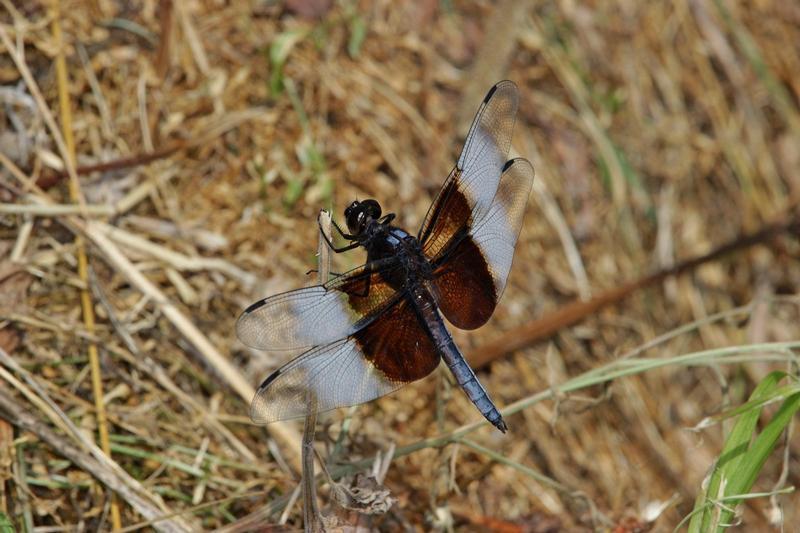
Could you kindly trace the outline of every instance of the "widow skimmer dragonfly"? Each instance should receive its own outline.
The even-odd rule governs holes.
[[[366,263],[323,284],[271,296],[248,306],[236,323],[237,336],[245,345],[262,350],[307,350],[271,374],[259,387],[249,409],[251,418],[257,424],[307,416],[312,408],[319,412],[371,401],[430,374],[443,358],[458,383],[483,416],[503,433],[508,427],[452,338],[441,316],[460,329],[471,330],[484,325],[492,314],[505,287],[534,175],[533,167],[525,158],[506,160],[519,102],[518,88],[512,81],[501,81],[485,97],[470,128],[461,155],[428,212],[416,237],[391,224],[396,215],[383,215],[377,200],[355,201],[344,210],[348,234],[334,223],[336,229],[350,244],[337,249],[325,236],[328,245],[337,253],[364,246],[368,254]]]

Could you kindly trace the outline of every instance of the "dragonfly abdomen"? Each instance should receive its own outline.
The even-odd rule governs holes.
[[[419,287],[411,292],[419,314],[432,338],[437,350],[454,376],[457,382],[470,400],[487,420],[504,433],[508,430],[502,416],[455,343],[439,313],[431,295],[426,289]]]

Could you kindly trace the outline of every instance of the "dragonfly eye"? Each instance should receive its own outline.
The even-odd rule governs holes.
[[[371,199],[367,199],[361,204],[364,208],[365,212],[372,218],[376,220],[380,218],[382,211],[380,205],[377,201]]]
[[[345,211],[345,217],[348,228],[351,233],[357,235],[363,231],[365,223],[365,208],[362,202],[354,201]]]
[[[360,204],[358,201],[353,201],[344,211],[344,215],[346,220],[349,221],[354,212],[358,208]]]

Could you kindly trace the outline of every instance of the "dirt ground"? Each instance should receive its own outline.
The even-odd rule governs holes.
[[[797,348],[752,350],[745,357],[715,359],[721,348],[800,340],[797,296],[800,280],[797,203],[800,192],[800,8],[795,2],[680,0],[676,2],[367,1],[65,1],[58,4],[2,0],[0,10],[0,386],[0,508],[20,531],[110,531],[115,522],[132,529],[253,531],[303,527],[301,500],[289,500],[299,483],[300,421],[255,427],[246,416],[253,389],[287,356],[253,351],[236,340],[234,321],[246,306],[264,296],[315,283],[318,210],[329,207],[338,221],[352,199],[375,198],[413,234],[460,152],[466,130],[484,94],[497,80],[512,79],[521,92],[512,152],[533,162],[536,178],[505,294],[489,324],[473,332],[452,331],[498,406],[516,405],[506,436],[485,423],[444,369],[373,403],[320,416],[316,445],[335,477],[368,471],[376,456],[394,452],[382,487],[365,491],[375,504],[393,503],[386,513],[369,516],[346,512],[335,504],[328,483],[318,485],[321,511],[345,526],[391,531],[671,531],[688,513],[721,448],[731,420],[692,431],[702,420],[742,403],[770,370],[787,370]],[[790,493],[747,500],[734,531],[795,530],[800,520],[800,496]],[[752,490],[766,493],[800,483],[798,432],[779,442]],[[593,371],[622,359],[654,361],[652,368],[609,380],[592,380]],[[335,256],[332,270],[341,272],[364,262],[363,251]],[[678,265],[679,273],[633,283]],[[699,363],[679,356],[711,350]],[[726,245],[724,252],[683,266]]]

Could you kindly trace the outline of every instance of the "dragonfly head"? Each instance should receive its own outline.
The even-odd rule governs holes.
[[[349,231],[354,235],[359,235],[363,233],[372,221],[379,219],[382,211],[378,202],[372,199],[368,199],[363,201],[356,200],[345,209],[344,214]]]

